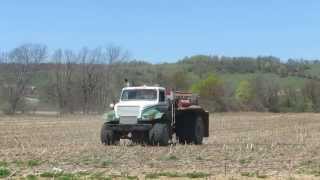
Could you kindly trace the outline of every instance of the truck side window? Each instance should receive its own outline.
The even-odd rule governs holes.
[[[159,90],[159,102],[165,102],[165,92],[161,90],[160,92]]]

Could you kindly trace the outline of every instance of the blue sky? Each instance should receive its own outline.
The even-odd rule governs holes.
[[[130,52],[132,58],[147,60],[151,62],[171,62],[184,57],[199,54],[234,56],[246,56],[273,55],[283,59],[294,58],[320,59],[320,1],[316,0],[203,0],[160,0],[156,1],[144,0],[64,0],[47,1],[43,0],[2,0],[0,6],[0,50],[8,50],[24,43],[44,43],[52,50],[58,48],[79,49],[84,46],[92,48],[112,44],[119,45]]]

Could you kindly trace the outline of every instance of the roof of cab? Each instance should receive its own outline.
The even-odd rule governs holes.
[[[154,86],[148,86],[145,85],[141,86],[136,86],[124,87],[123,90],[127,90],[142,89],[154,89],[165,90],[165,88],[164,87]]]

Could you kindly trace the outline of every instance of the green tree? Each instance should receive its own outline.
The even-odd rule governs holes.
[[[318,81],[312,80],[308,80],[310,81],[306,82],[304,86],[302,92],[303,90],[303,96],[307,99],[309,100],[309,104],[312,104],[313,111],[318,112],[320,112],[320,93],[319,91],[320,87],[320,83]]]
[[[254,95],[254,90],[251,85],[249,81],[245,80],[241,80],[236,90],[236,99],[242,103],[248,104],[246,103],[249,103],[252,99],[253,101]]]
[[[211,74],[205,79],[193,85],[191,89],[193,93],[194,92],[197,93],[201,96],[214,96],[223,95],[222,87],[223,83],[223,81],[217,76],[213,74]]]
[[[217,75],[211,74],[205,79],[200,81],[195,84],[193,84],[191,88],[192,92],[197,93],[200,95],[200,102],[208,109],[212,111],[225,111],[225,107],[224,98],[223,100],[224,93],[223,82]]]
[[[187,77],[186,73],[185,73],[181,71],[177,72],[176,72],[170,77],[171,87],[172,87],[176,90],[184,90],[188,89],[188,84]]]

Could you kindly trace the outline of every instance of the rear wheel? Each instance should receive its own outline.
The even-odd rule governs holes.
[[[117,143],[120,139],[114,132],[113,130],[109,128],[107,123],[104,123],[101,129],[100,135],[101,143],[105,145],[113,145]]]
[[[192,138],[194,143],[197,144],[202,144],[204,133],[204,126],[202,118],[199,116],[198,116],[195,122],[193,130],[193,138]]]
[[[170,135],[168,126],[167,124],[157,123],[156,123],[149,132],[149,143],[152,145],[156,145],[165,146],[169,144]]]
[[[187,121],[188,123],[179,124],[179,128],[178,133],[179,142],[183,144],[187,143],[188,144],[192,143],[197,144],[202,144],[204,133],[204,125],[201,116],[198,116],[193,119],[186,119],[189,121]]]

